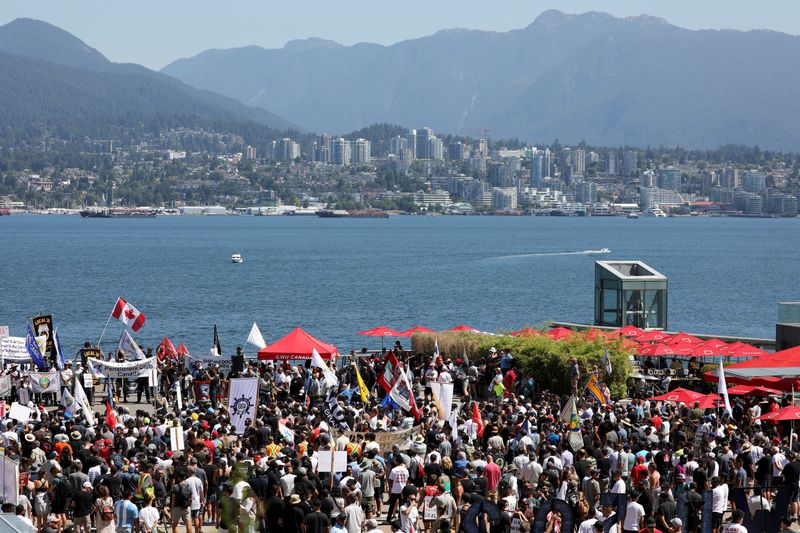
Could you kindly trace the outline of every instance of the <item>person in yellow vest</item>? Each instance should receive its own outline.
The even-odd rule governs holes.
[[[137,502],[143,502],[150,498],[154,498],[154,489],[152,477],[152,472],[153,466],[149,463],[142,463],[141,467],[142,471],[140,475],[135,494],[133,499]]]
[[[267,457],[275,459],[281,450],[281,446],[275,443],[274,442],[272,437],[268,437],[268,442],[265,448],[266,450]]]

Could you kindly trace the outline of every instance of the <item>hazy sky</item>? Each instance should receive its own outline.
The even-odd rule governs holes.
[[[280,48],[289,40],[310,37],[328,38],[347,45],[365,41],[386,44],[431,34],[440,29],[457,27],[503,31],[527,26],[542,11],[555,8],[568,13],[578,13],[593,10],[608,12],[616,16],[647,14],[662,17],[676,25],[688,28],[770,29],[800,35],[800,3],[795,0],[772,0],[765,2],[738,0],[565,0],[559,1],[521,0],[292,0],[279,2],[272,0],[140,0],[133,2],[106,0],[0,0],[0,25],[20,17],[41,19],[69,31],[116,62],[136,62],[152,68],[160,68],[178,58],[191,56],[210,48],[227,48],[254,44],[269,48]]]

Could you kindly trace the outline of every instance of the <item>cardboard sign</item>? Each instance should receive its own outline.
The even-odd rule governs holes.
[[[338,451],[322,450],[317,452],[318,456],[318,472],[344,472],[347,468],[347,451]],[[330,456],[333,452],[333,457]]]

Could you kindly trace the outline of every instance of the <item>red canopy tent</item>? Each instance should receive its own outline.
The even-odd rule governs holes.
[[[334,354],[338,353],[337,347],[323,342],[315,338],[300,328],[297,327],[284,337],[272,344],[258,351],[258,360],[289,360],[310,359],[313,350],[316,349],[317,351],[324,360],[331,360]]]
[[[649,398],[650,401],[664,401],[669,402],[690,404],[696,401],[699,401],[707,395],[694,391],[682,388],[677,388],[673,390],[661,395]]]
[[[566,328],[562,327],[558,327],[550,330],[546,334],[555,340],[560,340],[569,336],[575,333],[573,330]]]
[[[636,338],[646,333],[646,331],[642,329],[632,325],[626,325],[616,331],[621,335],[627,337],[631,337]]]
[[[655,330],[644,333],[634,339],[638,342],[660,342],[662,343],[668,340],[671,336],[661,331]]]
[[[699,338],[695,337],[684,332],[678,332],[663,343],[671,345],[687,343],[689,344],[698,345],[702,342]]]

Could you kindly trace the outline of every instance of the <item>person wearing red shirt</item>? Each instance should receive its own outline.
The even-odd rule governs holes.
[[[641,481],[646,480],[649,474],[647,465],[644,464],[644,458],[640,456],[636,456],[636,464],[633,468],[631,473],[633,484],[637,483]]]
[[[506,391],[513,392],[515,383],[517,378],[516,372],[512,368],[505,372],[504,380],[504,384]]]
[[[646,528],[640,529],[638,533],[663,533],[662,531],[656,528],[656,523],[655,519],[651,517],[646,521]]]
[[[490,453],[486,455],[487,464],[484,469],[484,474],[488,481],[488,486],[487,488],[489,492],[495,491],[501,477],[501,470],[499,466],[495,463],[493,458]]]

